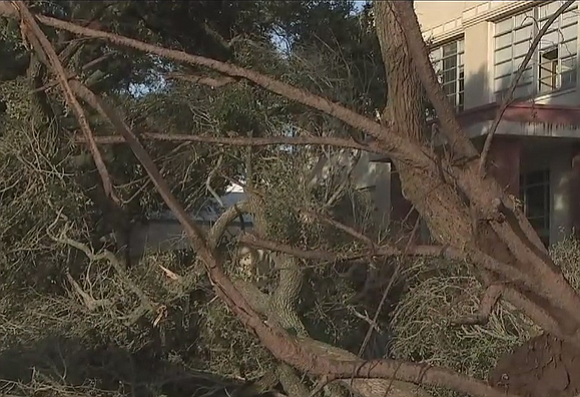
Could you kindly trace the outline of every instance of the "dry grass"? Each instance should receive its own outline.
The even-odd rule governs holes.
[[[509,304],[501,303],[495,309],[486,325],[452,327],[450,321],[466,314],[476,313],[483,288],[473,275],[469,267],[463,263],[451,263],[443,261],[426,261],[420,260],[407,267],[405,274],[410,286],[403,296],[393,315],[391,323],[396,336],[393,346],[393,355],[400,358],[449,367],[469,375],[484,378],[501,356],[526,340],[539,334],[541,330],[528,319],[515,311]],[[578,290],[580,283],[580,242],[570,238],[552,247],[551,252],[553,259],[562,269],[565,275],[574,288]],[[449,391],[433,390],[436,395],[449,395]]]

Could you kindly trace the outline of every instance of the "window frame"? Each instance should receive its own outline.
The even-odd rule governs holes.
[[[457,112],[463,111],[465,106],[464,100],[465,98],[465,37],[462,35],[431,47],[429,53],[430,59],[433,67],[438,77],[439,82],[447,98],[453,98],[451,104]],[[445,61],[455,58],[455,66],[447,69],[444,69]],[[445,82],[445,74],[455,69],[454,78]],[[455,44],[455,51],[445,56],[445,48]],[[454,85],[454,92],[449,93],[445,93],[445,88]],[[436,55],[437,51],[440,53]]]
[[[549,246],[550,240],[551,212],[551,174],[549,168],[544,168],[527,172],[520,175],[520,199],[523,206],[523,211],[527,219],[532,225],[546,246]],[[539,188],[539,187],[543,188],[543,214],[532,216],[529,211],[530,189]],[[541,180],[529,182],[531,178],[541,173]],[[543,224],[541,228],[536,227],[537,221],[541,221]]]
[[[547,45],[541,41],[517,86],[514,98],[525,98],[551,94],[563,90],[576,88],[578,84],[577,77],[578,59],[578,4],[572,4],[554,23],[543,37],[548,37],[552,33],[558,40]],[[553,1],[536,5],[503,18],[494,21],[492,38],[493,48],[493,81],[492,91],[496,100],[501,99],[511,84],[514,75],[530,47],[531,42],[553,11],[545,12],[555,5],[559,6],[558,2]],[[551,76],[542,77],[540,70],[542,65],[542,54],[557,49],[556,75],[551,78],[555,80],[555,88],[547,89],[542,89],[542,81]],[[511,49],[510,57],[498,61],[498,52],[507,50]],[[511,62],[511,71],[498,75],[498,68]],[[563,33],[566,28],[576,27],[571,30],[575,34],[564,40]],[[499,79],[506,79],[507,83],[503,88],[497,90],[497,84]],[[509,33],[510,39],[504,45],[498,46],[498,42]],[[573,67],[564,70],[563,64],[573,59]],[[531,31],[528,36],[518,37],[518,33],[528,29]],[[518,54],[515,48],[524,45],[525,52]],[[509,29],[500,28],[501,24],[512,25]],[[564,82],[562,76],[566,74],[571,77]],[[577,45],[573,47],[568,46],[573,41]],[[563,54],[564,49],[568,50],[568,54]],[[568,17],[575,14],[573,18]]]

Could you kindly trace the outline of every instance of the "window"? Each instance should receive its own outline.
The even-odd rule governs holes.
[[[577,5],[573,5],[555,20],[541,40],[537,50],[525,70],[513,96],[518,98],[552,92],[556,90],[574,87],[576,82],[577,27],[578,22]],[[539,30],[547,20],[560,6],[561,2],[554,1],[537,6],[522,13],[510,17],[495,24],[494,47],[494,92],[499,100],[504,95],[530,47],[531,42]]]
[[[523,204],[524,212],[529,221],[547,247],[549,244],[550,222],[550,185],[549,170],[542,170],[525,174],[520,177],[520,194]]]
[[[445,93],[452,105],[459,111],[463,110],[464,106],[464,38],[447,43],[431,51],[431,58],[435,70],[439,77],[440,82]]]

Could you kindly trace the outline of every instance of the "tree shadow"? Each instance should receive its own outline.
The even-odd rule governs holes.
[[[85,341],[67,338],[54,334],[37,341],[12,347],[4,350],[0,354],[0,390],[4,393],[19,395],[34,394],[43,390],[53,390],[56,394],[65,395],[74,391],[89,395],[127,395],[145,397],[164,395],[170,397],[193,396],[213,392],[225,395],[242,386],[243,382],[193,370],[185,366],[161,358],[154,348],[146,348],[133,352],[118,347],[110,343],[92,347]]]

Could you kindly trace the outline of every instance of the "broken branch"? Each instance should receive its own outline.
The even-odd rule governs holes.
[[[67,74],[62,65],[53,47],[36,22],[34,17],[30,12],[23,1],[13,1],[12,3],[20,15],[21,23],[26,27],[23,31],[27,36],[27,38],[35,48],[39,56],[46,59],[62,88],[65,98],[67,102],[74,112],[84,136],[87,141],[98,171],[101,177],[106,194],[116,202],[120,202],[114,192],[111,180],[105,164],[100,152],[94,140],[92,131],[82,108],[78,102],[68,82]]]

